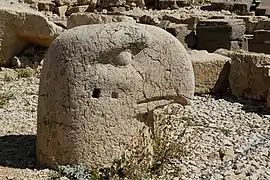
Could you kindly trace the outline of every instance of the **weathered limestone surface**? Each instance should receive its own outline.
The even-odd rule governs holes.
[[[95,24],[102,24],[116,22],[134,22],[135,24],[135,20],[131,17],[126,16],[122,15],[109,15],[90,13],[74,13],[68,18],[67,23],[67,28],[69,29],[77,26]]]
[[[234,12],[238,14],[247,14],[249,12],[251,5],[253,1],[254,0],[236,0],[238,1],[232,0],[212,0],[211,3],[211,9],[214,10],[229,10]]]
[[[186,49],[195,49],[197,46],[197,41],[198,43],[197,36],[195,34],[195,32],[188,29],[188,25],[186,24],[173,24],[173,25],[168,27],[166,30],[176,37]]]
[[[216,52],[221,54],[226,55],[232,59],[229,78],[230,87],[233,95],[237,97],[242,97],[253,100],[259,100],[266,101],[267,99],[268,92],[270,88],[270,69],[269,64],[270,66],[270,56],[265,54],[259,53],[254,53],[243,51],[229,51],[223,50],[223,52]]]
[[[73,164],[82,163],[91,168],[111,165],[114,160],[119,158],[127,149],[134,148],[151,151],[151,136],[153,128],[153,122],[152,111],[156,108],[173,102],[185,105],[191,102],[194,94],[194,75],[191,61],[185,49],[177,39],[165,31],[157,27],[139,24],[123,23],[117,23],[93,25],[76,27],[66,31],[56,38],[50,48],[43,65],[39,94],[37,140],[37,158],[42,163],[55,168],[55,161],[59,164]]]
[[[49,21],[40,13],[29,8],[25,6],[14,3],[15,4],[4,3],[6,2],[0,2],[0,66],[9,64],[12,57],[21,53],[28,44],[33,44],[46,47],[50,46],[53,40],[62,30],[62,28]]]
[[[218,92],[227,90],[229,87],[229,80],[228,80],[230,68],[230,63],[231,59],[228,57],[221,55],[212,53],[208,53],[208,52],[204,50],[205,51],[191,50],[193,51],[189,51],[189,52],[192,62],[194,70],[195,82],[195,92],[197,93],[201,93]]]

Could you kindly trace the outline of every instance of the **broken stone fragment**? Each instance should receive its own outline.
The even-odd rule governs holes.
[[[58,34],[62,32],[62,28],[47,20],[41,13],[34,10],[26,6],[15,3],[13,4],[5,4],[5,2],[0,2],[0,45],[0,66],[5,65],[11,65],[11,60],[14,56],[19,54],[26,48],[28,44],[33,44],[45,47],[49,47],[53,40]]]

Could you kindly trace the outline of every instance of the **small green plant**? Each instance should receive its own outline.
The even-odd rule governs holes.
[[[6,105],[7,105],[10,99],[14,98],[14,94],[10,92],[3,92],[5,93],[0,93],[0,108],[2,108]]]
[[[100,180],[100,177],[98,173],[93,171],[89,171],[84,165],[80,164],[75,164],[77,165],[62,165],[58,166],[58,172],[51,175],[50,179],[53,180],[59,180],[59,179],[64,177],[69,179],[70,180]]]
[[[187,150],[189,139],[185,137],[187,125],[188,126],[190,121],[185,121],[182,119],[181,130],[175,131],[174,127],[176,126],[174,122],[181,122],[179,119],[175,119],[175,117],[172,112],[168,112],[169,110],[165,108],[162,111],[155,114],[156,115],[154,124],[155,128],[154,141],[153,145],[154,151],[154,160],[152,168],[151,167],[152,174],[161,175],[164,170],[165,172],[167,168],[174,166],[171,162],[171,160],[176,159],[180,159],[187,155]],[[174,170],[179,172],[181,170],[174,168]]]
[[[136,138],[132,147],[125,145],[127,149],[126,153],[124,153],[120,159],[115,160],[111,166],[93,171],[89,171],[82,165],[76,165],[58,166],[58,180],[61,177],[66,177],[71,180],[111,180],[123,180],[127,179],[134,180],[145,180],[153,178],[156,179],[165,171],[171,168],[173,168],[178,176],[181,172],[181,168],[173,163],[173,160],[182,158],[187,155],[191,144],[194,144],[194,135],[186,132],[186,130],[191,123],[192,119],[176,119],[177,117],[173,115],[175,112],[169,113],[164,109],[154,114],[154,135],[151,143],[142,131],[141,134],[141,138]],[[148,147],[150,142],[153,148],[148,149]],[[175,127],[182,128],[176,132]],[[180,126],[176,126],[176,123],[180,123]],[[52,180],[56,180],[57,178],[52,178]]]
[[[34,71],[32,68],[27,67],[27,68],[16,69],[17,73],[18,73],[18,77],[21,78],[28,78],[33,76],[35,72]]]

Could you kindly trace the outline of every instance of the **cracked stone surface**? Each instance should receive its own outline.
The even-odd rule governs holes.
[[[151,143],[152,117],[151,113],[156,107],[165,105],[174,102],[184,105],[189,104],[194,95],[194,78],[192,64],[186,51],[177,39],[162,29],[152,26],[131,23],[113,23],[111,24],[84,26],[73,28],[61,34],[53,43],[48,51],[48,55],[44,62],[41,79],[38,110],[37,153],[39,161],[53,167],[56,161],[61,164],[83,163],[89,167],[93,168],[110,165],[114,160],[119,158],[125,150],[134,148],[134,143],[144,141],[138,145],[147,150]]]

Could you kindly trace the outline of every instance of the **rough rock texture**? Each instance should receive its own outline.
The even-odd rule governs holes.
[[[237,40],[243,36],[246,30],[245,24],[243,20],[241,19],[210,19],[206,20],[203,20],[199,21],[196,27],[196,34],[198,38],[198,48],[203,50],[207,50],[209,52],[213,52],[218,49],[221,48],[231,49],[232,43],[231,45],[231,41],[233,41]]]
[[[38,110],[37,147],[37,156],[39,161],[55,168],[55,161],[59,164],[66,164],[83,163],[92,169],[98,166],[110,165],[116,159],[120,158],[124,151],[135,146],[143,151],[151,148],[150,130],[152,130],[152,111],[157,107],[173,102],[185,105],[190,103],[194,93],[194,77],[192,65],[187,52],[178,40],[165,31],[157,27],[138,24],[122,23],[110,23],[112,24],[92,25],[73,28],[61,34],[53,43],[48,51],[48,55],[44,62],[42,70]]]
[[[56,36],[62,31],[62,28],[57,26],[53,23],[49,22],[43,15],[25,6],[20,5],[15,3],[13,4],[6,3],[4,1],[0,3],[0,45],[1,43],[0,50],[0,66],[9,64],[12,57],[21,53],[28,44],[33,44],[48,47]]]
[[[99,6],[105,8],[113,6],[121,6],[126,4],[126,0],[100,0],[99,2]]]
[[[270,14],[270,2],[267,0],[261,0],[260,4],[259,5],[256,9],[256,14],[259,15],[265,15],[269,16]]]
[[[266,101],[268,93],[270,86],[270,73],[269,75],[270,56],[268,55],[258,53],[254,53],[243,51],[229,51],[224,50],[218,53],[225,55],[225,54],[232,59],[229,78],[230,87],[233,95],[237,97],[243,97],[249,99]]]
[[[166,29],[166,30],[176,37],[184,46],[187,49],[191,48],[192,49],[196,48],[197,44],[197,38],[194,31],[188,30],[188,25],[186,24],[175,24],[170,26]]]
[[[225,56],[219,55],[220,54],[209,53],[206,51],[202,51],[192,50],[194,51],[189,51],[189,52],[192,62],[194,70],[195,82],[195,92],[200,93],[205,93],[221,91],[227,90],[229,87],[229,80],[228,80],[230,68],[230,63],[231,59]]]
[[[229,10],[234,12],[238,14],[248,14],[249,11],[252,4],[253,0],[212,0],[211,3],[211,9],[214,10]]]
[[[77,26],[95,24],[102,24],[116,22],[134,22],[135,24],[135,20],[131,17],[129,17],[121,15],[109,15],[90,13],[75,13],[70,16],[67,21],[67,28],[69,29]]]

